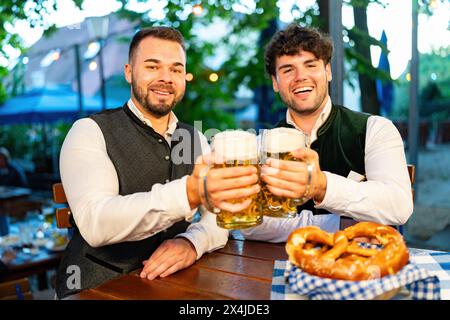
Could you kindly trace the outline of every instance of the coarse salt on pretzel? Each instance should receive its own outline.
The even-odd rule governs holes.
[[[306,272],[317,276],[335,279],[358,281],[379,278],[391,274],[395,274],[409,262],[408,250],[401,234],[392,227],[371,222],[361,222],[334,234],[328,233],[315,226],[300,228],[292,232],[289,236],[286,245],[286,250],[291,262]],[[366,237],[374,239],[382,245],[381,249],[362,248],[355,239],[360,237]]]

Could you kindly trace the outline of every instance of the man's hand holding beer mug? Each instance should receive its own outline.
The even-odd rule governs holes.
[[[260,190],[257,165],[258,161],[256,138],[254,134],[238,130],[230,130],[216,134],[213,139],[211,154],[200,157],[197,161],[193,174],[187,180],[188,196],[194,199],[191,203],[203,204],[208,210],[217,214],[217,223],[220,227],[228,229],[239,229],[259,225],[262,221],[262,214],[257,200],[257,196]]]
[[[277,128],[263,131],[261,146],[262,163],[261,172],[261,179],[263,183],[263,192],[264,214],[269,216],[278,217],[294,217],[296,214],[296,206],[304,203],[311,198],[317,203],[321,203],[325,195],[327,183],[326,176],[320,169],[318,154],[313,150],[307,147],[307,137],[295,129],[287,128]]]

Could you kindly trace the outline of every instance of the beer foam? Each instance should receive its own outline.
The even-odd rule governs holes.
[[[216,134],[213,138],[212,143],[212,149],[215,154],[216,159],[222,159],[226,161],[231,160],[253,160],[257,159],[258,155],[257,146],[257,138],[255,134],[240,130],[228,130]]]
[[[282,127],[264,131],[262,143],[262,150],[266,152],[275,153],[280,153],[289,152],[306,146],[306,136],[298,130],[291,128],[286,128]]]

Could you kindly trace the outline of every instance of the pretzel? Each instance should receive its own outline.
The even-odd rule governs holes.
[[[309,226],[295,230],[289,235],[286,245],[289,261],[308,273],[322,277],[336,279],[358,281],[380,278],[390,274],[395,274],[409,262],[408,250],[401,234],[392,227],[371,222],[361,222],[334,234],[328,233],[315,226]],[[367,237],[375,240],[382,246],[380,249],[362,248],[356,238]]]

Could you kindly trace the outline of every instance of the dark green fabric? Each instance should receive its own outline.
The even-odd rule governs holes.
[[[365,167],[364,163],[365,153],[365,142],[367,122],[370,115],[368,114],[353,111],[345,107],[337,105],[333,105],[329,116],[323,125],[318,129],[317,138],[310,147],[318,153],[320,166],[322,171],[327,171],[345,177],[352,171],[365,175]],[[310,210],[315,214],[330,214],[326,210],[314,208],[314,202],[311,200],[303,205],[298,207],[298,213],[305,209]],[[283,120],[274,127],[294,127]]]
[[[201,155],[200,137],[197,131],[191,126],[179,122],[171,140],[173,145],[168,145],[167,141],[150,127],[142,123],[126,106],[106,111],[90,116],[99,126],[105,139],[107,153],[115,167],[119,181],[119,194],[124,195],[150,191],[155,183],[163,184],[192,173],[196,157]],[[148,258],[157,247],[166,239],[172,238],[177,234],[184,232],[189,224],[183,219],[161,232],[144,240],[124,242],[95,248],[91,247],[82,237],[79,230],[75,228],[74,233],[58,270],[57,287],[57,295],[61,298],[69,294],[74,293],[78,290],[68,290],[66,283],[68,275],[66,271],[70,265],[77,265],[81,270],[81,289],[94,287],[123,273],[127,273],[142,266],[142,261]],[[184,146],[188,145],[185,164],[172,161],[172,151],[177,149],[179,142]],[[173,152],[178,155],[183,152]]]

